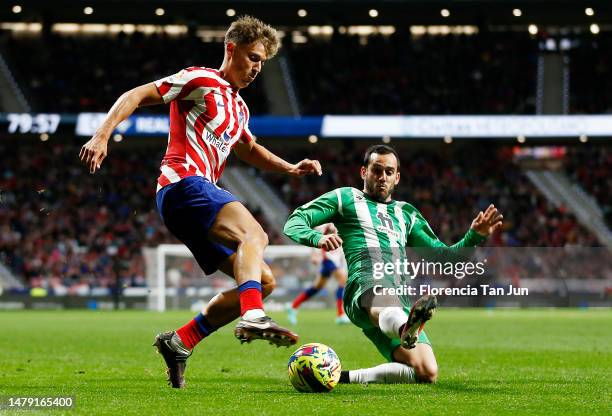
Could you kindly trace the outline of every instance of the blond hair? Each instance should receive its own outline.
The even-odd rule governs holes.
[[[256,41],[261,41],[266,51],[267,59],[272,58],[277,52],[280,46],[280,39],[276,29],[256,18],[251,16],[246,15],[240,17],[231,24],[225,35],[225,46],[230,42],[237,44],[249,44]]]

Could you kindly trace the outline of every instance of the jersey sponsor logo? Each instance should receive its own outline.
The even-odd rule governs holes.
[[[390,239],[392,236],[394,239],[399,240],[400,238],[400,234],[399,232],[392,229],[386,227],[382,225],[378,225],[376,228],[377,231],[388,235]]]
[[[206,131],[206,135],[205,138],[206,140],[209,144],[217,149],[224,154],[228,153],[228,149],[227,141],[229,141],[230,140],[225,140],[225,138],[221,139],[217,137],[212,133],[210,131]]]

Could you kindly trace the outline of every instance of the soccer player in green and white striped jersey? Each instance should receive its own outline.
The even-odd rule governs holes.
[[[385,265],[406,259],[405,247],[426,247],[445,252],[476,246],[502,225],[502,216],[493,205],[477,215],[468,231],[460,241],[449,247],[437,238],[419,211],[409,203],[392,200],[393,192],[400,179],[398,153],[387,145],[374,145],[366,151],[361,169],[361,176],[364,182],[364,190],[348,187],[335,189],[298,208],[290,215],[284,228],[285,235],[300,244],[332,250],[342,245],[349,270],[344,296],[344,307],[347,315],[376,346],[389,363],[372,368],[343,372],[340,382],[363,383],[387,383],[436,382],[438,367],[431,345],[423,329],[425,322],[430,319],[437,303],[435,296],[422,296],[411,308],[408,298],[397,295],[394,304],[376,302],[375,285],[397,281],[392,273],[386,273],[382,280],[372,277],[379,265]],[[339,233],[325,235],[312,228],[332,221]]]

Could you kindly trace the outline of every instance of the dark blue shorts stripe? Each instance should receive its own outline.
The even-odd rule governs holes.
[[[241,293],[248,289],[249,289],[253,288],[259,290],[261,293],[262,289],[262,286],[260,282],[250,280],[250,281],[245,282],[238,287],[239,293]]]

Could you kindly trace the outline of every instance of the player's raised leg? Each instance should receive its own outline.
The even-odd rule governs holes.
[[[155,345],[166,361],[168,380],[173,387],[180,388],[184,387],[184,375],[186,368],[186,362],[196,345],[218,329],[233,321],[240,316],[240,301],[238,289],[234,288],[217,294],[208,303],[204,310],[182,327],[175,331],[171,331],[160,334],[156,337]],[[275,286],[275,279],[268,264],[262,263],[262,272],[261,281],[263,298],[267,297],[273,290]],[[219,265],[219,269],[233,278],[233,264],[237,254],[233,254]]]
[[[298,339],[297,334],[276,324],[271,318],[266,315],[263,309],[261,277],[264,250],[268,243],[267,236],[261,227],[246,208],[239,201],[225,204],[219,212],[208,234],[209,239],[236,250],[236,255],[233,265],[233,274],[238,286],[241,319],[236,326],[235,335],[242,342],[250,342],[256,339],[268,340],[271,344],[287,346],[295,344]]]
[[[418,338],[426,322],[431,319],[437,306],[437,300],[435,296],[429,295],[425,295],[417,300],[412,306],[408,315],[404,312],[403,308],[395,307],[374,307],[369,309],[370,320],[381,329],[383,333],[392,339],[399,337],[403,348],[410,349],[414,348]]]
[[[204,309],[203,313],[211,324],[217,328],[222,327],[240,317],[241,308],[240,303],[240,295],[237,287],[219,293],[210,300]],[[262,297],[265,298],[274,290],[276,283],[275,279],[269,266],[264,262],[262,262],[262,273],[261,277],[262,291]],[[233,265],[236,255],[234,254],[220,265],[219,269],[233,278]]]

